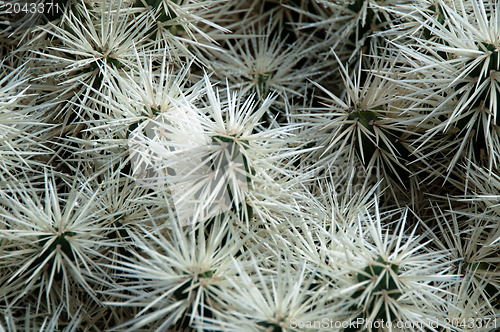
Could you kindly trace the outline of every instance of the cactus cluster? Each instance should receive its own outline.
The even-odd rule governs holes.
[[[1,0],[0,13],[0,331],[274,331],[496,331],[500,326],[500,114],[500,1],[453,0]]]

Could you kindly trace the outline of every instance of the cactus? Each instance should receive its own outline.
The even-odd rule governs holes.
[[[500,1],[460,0],[246,0],[238,1],[216,0],[8,0],[0,3],[0,262],[0,330],[81,331],[365,331],[497,331],[500,306],[498,195],[500,188],[499,84],[500,62]],[[48,2],[57,5],[57,11],[45,12]]]

